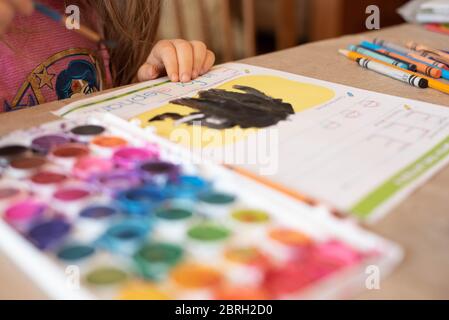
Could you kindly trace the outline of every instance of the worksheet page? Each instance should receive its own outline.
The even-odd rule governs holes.
[[[71,104],[58,111],[58,115],[69,118],[81,115],[108,112],[152,129],[158,134],[184,146],[203,156],[222,163],[234,165],[331,205],[358,218],[373,221],[382,216],[449,162],[449,108],[431,104],[373,92],[278,71],[248,65],[231,63],[217,66],[209,73],[189,83],[172,83],[165,79],[151,81]]]

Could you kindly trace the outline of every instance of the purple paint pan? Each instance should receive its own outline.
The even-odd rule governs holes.
[[[70,139],[68,137],[61,135],[45,135],[36,138],[32,140],[31,148],[36,151],[43,154],[47,154],[54,148],[61,145],[65,144],[70,143]]]
[[[106,173],[98,174],[92,177],[89,181],[97,187],[101,189],[110,194],[113,194],[117,192],[135,187],[141,184],[142,180],[140,176],[137,172],[133,171],[125,170],[116,170]]]
[[[46,250],[54,248],[58,246],[65,238],[69,234],[71,227],[69,223],[64,220],[60,218],[49,219],[51,220],[42,221],[33,227],[32,227],[28,233],[28,237],[33,244],[38,248],[42,250]]]
[[[140,170],[145,181],[154,183],[158,185],[164,185],[170,182],[176,182],[180,174],[180,170],[179,166],[169,162],[163,161],[152,161],[143,164],[140,166]]]

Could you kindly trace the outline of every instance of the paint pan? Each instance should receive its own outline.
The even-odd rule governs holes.
[[[198,212],[208,217],[218,219],[222,219],[226,217],[229,213],[236,202],[236,197],[233,195],[228,193],[213,191],[203,193],[198,196],[199,203],[198,204]]]
[[[32,151],[27,147],[22,145],[5,145],[0,147],[0,167],[7,167],[12,159],[22,156],[32,155]]]
[[[83,142],[88,142],[92,139],[106,132],[106,128],[102,126],[98,125],[80,125],[82,126],[78,126],[71,129],[70,133],[76,137],[76,139],[77,139]]]
[[[113,159],[116,165],[122,168],[127,169],[135,169],[141,164],[148,161],[153,160],[157,160],[159,156],[159,152],[158,147],[152,146],[147,148],[129,147],[122,148],[116,151],[113,155]]]
[[[144,163],[140,167],[140,171],[142,172],[142,176],[146,182],[149,182],[160,186],[164,186],[168,183],[173,183],[177,181],[180,172],[180,168],[176,165],[172,163],[165,161],[152,161]]]
[[[53,207],[59,212],[63,214],[67,217],[71,219],[75,218],[81,210],[87,203],[92,196],[91,192],[87,189],[82,187],[74,186],[66,186],[55,191],[52,202]]]
[[[199,194],[205,194],[209,191],[211,187],[211,183],[202,178],[198,176],[193,176],[181,175],[176,181],[167,185],[166,189],[172,197],[180,198],[183,199],[196,200]]]
[[[61,218],[57,217],[57,218],[44,219],[35,225],[28,231],[27,236],[30,241],[40,250],[50,250],[60,246],[61,243],[63,242],[70,232],[71,226],[67,221]]]
[[[123,286],[118,297],[119,300],[144,300],[148,301],[159,300],[169,300],[174,299],[163,290],[162,290],[157,286],[155,284],[142,281],[136,281],[136,280],[127,283]]]
[[[21,232],[25,232],[29,230],[32,225],[36,223],[36,221],[43,217],[44,213],[47,208],[45,204],[32,200],[24,200],[26,201],[19,202],[6,209],[4,216],[5,220],[16,229]]]
[[[93,184],[107,194],[114,195],[119,192],[127,189],[131,189],[136,187],[142,183],[140,176],[134,171],[126,170],[113,170],[113,171],[101,173],[93,176],[90,180]]]
[[[141,221],[137,220],[135,221],[129,220],[118,224],[111,226],[105,233],[99,241],[99,245],[100,245],[110,251],[122,254],[129,255],[133,254],[145,241],[148,237],[149,231],[149,226]]]
[[[155,212],[155,219],[157,228],[157,232],[156,237],[165,241],[168,241],[176,243],[182,243],[185,239],[187,231],[189,227],[192,222],[193,212],[186,207],[178,206],[167,206],[157,209]]]
[[[66,245],[59,249],[56,254],[57,258],[67,264],[71,265],[75,265],[79,266],[86,263],[86,261],[93,257],[95,253],[95,249],[93,246],[82,244],[69,244],[71,245]]]
[[[144,278],[156,281],[160,281],[164,280],[169,270],[179,263],[183,257],[183,249],[177,245],[166,243],[151,243],[143,246],[139,249],[133,257],[136,266],[140,273]]]
[[[46,135],[37,137],[32,140],[31,147],[33,150],[40,154],[46,155],[49,153],[55,148],[61,145],[67,144],[71,142],[69,138],[63,135],[58,135],[54,134],[56,135]]]
[[[89,149],[85,145],[73,143],[61,145],[52,150],[51,155],[52,159],[58,164],[62,166],[66,169],[71,169],[76,161],[80,158],[89,155]]]
[[[317,264],[317,270],[321,270],[324,272],[319,276],[326,276],[327,272],[331,272],[336,271],[342,268],[350,267],[357,264],[361,262],[363,258],[362,254],[347,244],[340,241],[336,239],[331,239],[321,243],[318,243],[312,248],[310,256],[310,260]]]
[[[230,230],[220,225],[212,223],[201,223],[190,228],[187,233],[187,245],[189,253],[201,261],[214,264],[219,263],[218,259],[223,253],[225,245],[230,239],[232,234]]]
[[[5,182],[0,185],[0,216],[3,216],[5,209],[11,205],[25,199],[29,196],[29,193],[23,188],[16,183],[12,182]]]
[[[271,263],[269,257],[256,247],[251,247],[235,247],[226,249],[224,256],[224,267],[226,270],[226,276],[229,282],[235,285],[242,285],[246,287],[257,287],[261,285],[263,281],[264,271],[270,267]]]
[[[129,142],[122,138],[114,136],[100,136],[93,139],[90,143],[90,147],[93,152],[94,153],[100,156],[107,157],[111,157],[116,150],[122,148],[126,147]]]
[[[77,159],[73,167],[73,172],[74,176],[82,180],[87,180],[95,175],[99,175],[106,174],[114,169],[114,163],[108,159],[101,158],[99,157],[88,156]]]
[[[51,171],[41,171],[36,173],[30,177],[32,191],[39,195],[39,196],[47,198],[52,196],[60,186],[62,184],[68,181],[68,177],[65,174]]]
[[[314,282],[319,281],[344,268],[350,267],[361,262],[361,255],[356,251],[347,245],[339,241],[333,240],[322,243],[316,243],[307,247],[300,255],[295,255],[279,267],[271,270],[267,273],[263,284],[278,298],[288,298],[293,294],[305,288]]]
[[[136,188],[124,191],[118,194],[117,200],[122,210],[126,213],[133,216],[149,216],[153,211],[157,207],[165,200],[167,199],[167,194],[162,190],[157,188],[151,187],[142,187],[140,188]]]
[[[106,265],[93,268],[88,272],[84,278],[86,284],[88,284],[97,294],[105,299],[111,299],[115,297],[119,294],[121,286],[129,279],[129,274],[123,269],[117,267],[113,265]]]
[[[210,300],[213,296],[213,290],[221,286],[224,280],[223,276],[217,269],[204,265],[192,263],[188,263],[184,264],[181,264],[175,267],[170,273],[170,278],[174,286],[178,288],[178,299],[195,300]]]
[[[266,233],[267,229],[270,224],[271,220],[270,215],[266,212],[261,210],[247,209],[241,209],[232,212],[231,215],[230,224],[240,235],[239,240],[243,243],[250,243],[257,239],[263,240]]]
[[[11,178],[22,179],[31,175],[37,171],[42,169],[47,163],[46,158],[38,156],[27,156],[23,157],[17,157],[11,160],[8,168],[5,173]]]
[[[104,233],[107,229],[110,224],[114,221],[118,214],[118,211],[115,207],[107,205],[94,205],[83,209],[80,213],[75,226],[74,234],[74,238],[82,242],[88,243],[96,240],[100,238]]]
[[[243,284],[239,284],[234,286],[226,286],[219,288],[214,291],[214,299],[219,300],[225,300],[227,301],[232,300],[236,300],[240,301],[242,300],[246,301],[257,300],[271,300],[271,296],[268,291],[261,287],[248,287]]]
[[[296,254],[297,254],[304,250],[309,246],[313,244],[313,240],[307,235],[297,230],[291,229],[287,227],[277,227],[271,229],[267,232],[267,236],[264,240],[260,242],[261,249],[269,255],[276,259],[277,261],[284,262],[286,261]]]

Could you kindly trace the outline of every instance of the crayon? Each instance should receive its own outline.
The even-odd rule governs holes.
[[[386,57],[389,57],[393,59],[406,65],[408,65],[407,69],[411,71],[416,72],[417,71],[417,67],[415,63],[415,61],[409,59],[408,62],[406,59],[402,59],[405,57],[402,54],[393,52],[396,56],[394,57],[383,52],[382,53],[380,49],[376,50],[372,49],[361,46],[361,47],[380,54]]]
[[[449,67],[449,59],[447,59],[443,57],[427,52],[417,52],[417,54],[422,55],[420,56],[426,57],[430,59],[441,63]]]
[[[360,66],[397,80],[407,83],[415,87],[422,88],[428,88],[428,81],[421,77],[415,75],[411,75],[400,70],[391,68],[384,64],[379,63],[375,61],[357,56],[346,50],[339,50],[339,52],[347,57],[352,60],[356,61]]]
[[[405,61],[404,57],[405,55],[411,58],[416,61],[415,64],[421,63],[426,65],[430,67],[436,68],[441,70],[441,77],[446,78],[444,79],[449,79],[449,68],[444,64],[422,56],[425,53],[409,50],[404,47],[401,53],[397,50],[390,49],[390,47],[382,46],[366,41],[362,41],[361,44],[363,46],[377,51],[382,50],[386,50],[393,53],[400,55]],[[401,46],[396,46],[399,47]]]
[[[449,70],[449,67],[443,63],[438,62],[429,58],[425,56],[423,56],[416,52],[411,52],[407,55],[414,59],[420,61],[429,65],[431,65],[444,70]]]
[[[381,46],[365,40],[364,40],[359,43],[359,46],[373,50],[378,51],[376,50],[382,49],[386,49],[386,47]],[[391,51],[395,51],[390,49],[389,49]]]
[[[421,76],[423,78],[427,80],[428,80],[429,87],[435,90],[439,91],[443,93],[449,94],[449,85],[435,79],[429,78],[418,74],[408,70],[404,70],[399,68],[395,66],[390,65],[384,62],[374,59],[372,59],[372,60],[398,70],[402,71],[411,75]],[[369,57],[355,52],[348,53],[354,57],[362,58],[369,59],[371,59]],[[346,54],[342,52],[347,52],[347,50],[339,50],[339,52],[345,55],[347,55]]]
[[[403,69],[408,69],[409,65],[403,63],[377,52],[358,46],[351,45],[350,47],[349,45],[349,50],[352,51],[365,55],[392,65],[397,66]]]
[[[371,50],[376,50],[384,48],[391,52],[398,53],[402,55],[406,55],[411,57],[415,60],[443,69],[449,69],[449,68],[446,64],[438,62],[427,57],[428,55],[427,53],[410,50],[400,45],[389,42],[383,41],[385,40],[373,39],[374,43],[366,41],[362,41],[360,45],[373,49]]]
[[[87,27],[82,24],[79,29],[74,29],[74,31],[80,34],[86,38],[96,43],[103,44],[109,48],[114,48],[116,45],[115,41],[108,40],[104,40],[98,33]],[[37,11],[51,19],[57,22],[62,23],[65,27],[66,16],[47,6],[43,4],[38,1],[34,1],[34,6]]]
[[[394,43],[386,41],[381,39],[375,38],[373,41],[373,43],[379,46],[384,47],[390,50],[390,51],[394,51],[405,55],[409,53],[411,51],[406,48],[400,45],[398,45]]]
[[[436,78],[441,78],[442,74],[442,71],[436,68],[434,68],[423,63],[420,63],[396,53],[392,52],[390,52],[384,49],[380,49],[379,52],[383,53],[392,57],[393,58],[397,58],[416,65],[416,71],[417,71],[431,77]]]
[[[449,60],[449,54],[443,51],[436,49],[432,48],[428,46],[416,43],[416,42],[411,41],[406,44],[406,46],[409,48],[416,51],[426,51],[438,56],[442,57]]]

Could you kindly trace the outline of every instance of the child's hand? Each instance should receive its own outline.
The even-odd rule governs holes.
[[[33,11],[33,4],[32,0],[0,0],[0,36],[6,32],[14,17],[17,13],[19,14],[30,15]]]
[[[139,81],[145,81],[155,79],[165,74],[167,74],[171,81],[176,82],[188,82],[208,72],[215,62],[215,56],[213,52],[207,49],[206,45],[202,42],[198,41],[187,41],[178,39],[176,40],[160,40],[154,47],[145,64],[140,67],[137,77]]]

